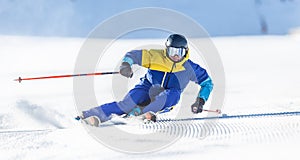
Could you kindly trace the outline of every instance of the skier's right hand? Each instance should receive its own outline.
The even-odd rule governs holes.
[[[131,78],[133,76],[133,72],[131,67],[129,63],[127,62],[122,62],[121,66],[120,67],[120,74],[128,78]]]

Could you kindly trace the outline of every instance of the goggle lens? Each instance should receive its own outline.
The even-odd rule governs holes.
[[[186,49],[184,48],[178,48],[172,47],[168,47],[167,50],[169,56],[178,56],[180,58],[184,57],[186,53]]]

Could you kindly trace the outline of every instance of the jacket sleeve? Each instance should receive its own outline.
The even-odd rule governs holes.
[[[190,63],[192,67],[193,72],[191,77],[191,81],[193,81],[200,85],[201,87],[201,88],[198,94],[198,97],[202,98],[206,101],[207,101],[211,92],[213,88],[213,84],[212,80],[206,71],[206,70],[201,67],[197,64],[194,63],[190,61],[192,63]]]
[[[213,88],[213,84],[211,78],[209,77],[201,83],[200,84],[201,88],[199,92],[198,97],[203,98],[206,102],[207,100],[208,99],[211,92]]]
[[[131,51],[126,53],[124,57],[122,62],[126,62],[130,64],[130,65],[135,64],[140,65],[141,67],[142,62],[143,50],[133,50]]]

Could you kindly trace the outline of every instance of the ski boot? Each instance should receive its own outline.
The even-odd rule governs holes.
[[[82,122],[82,123],[90,125],[95,127],[99,127],[101,122],[99,118],[97,116],[93,116],[87,117],[86,118],[82,115],[80,116],[75,117],[75,119]]]
[[[137,116],[141,115],[142,113],[142,111],[140,107],[136,107],[132,109],[126,116],[126,117]]]
[[[147,124],[152,122],[156,122],[157,121],[157,117],[155,113],[151,111],[147,112],[141,116],[143,116],[144,123]]]

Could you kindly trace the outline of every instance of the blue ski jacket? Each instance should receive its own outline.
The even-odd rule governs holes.
[[[202,86],[201,87],[197,97],[203,98],[206,102],[213,88],[213,84],[211,79],[206,70],[199,65],[193,62],[189,58],[189,51],[186,55],[182,61],[176,63],[172,61],[167,57],[166,50],[162,49],[152,49],[148,50],[142,49],[144,50],[134,50],[127,52],[124,58],[123,57],[123,62],[127,62],[131,65],[136,64],[148,68],[148,71],[145,76],[142,80],[145,79],[149,81],[153,85],[159,85],[166,89],[176,89],[182,92],[186,87],[190,80]]]

